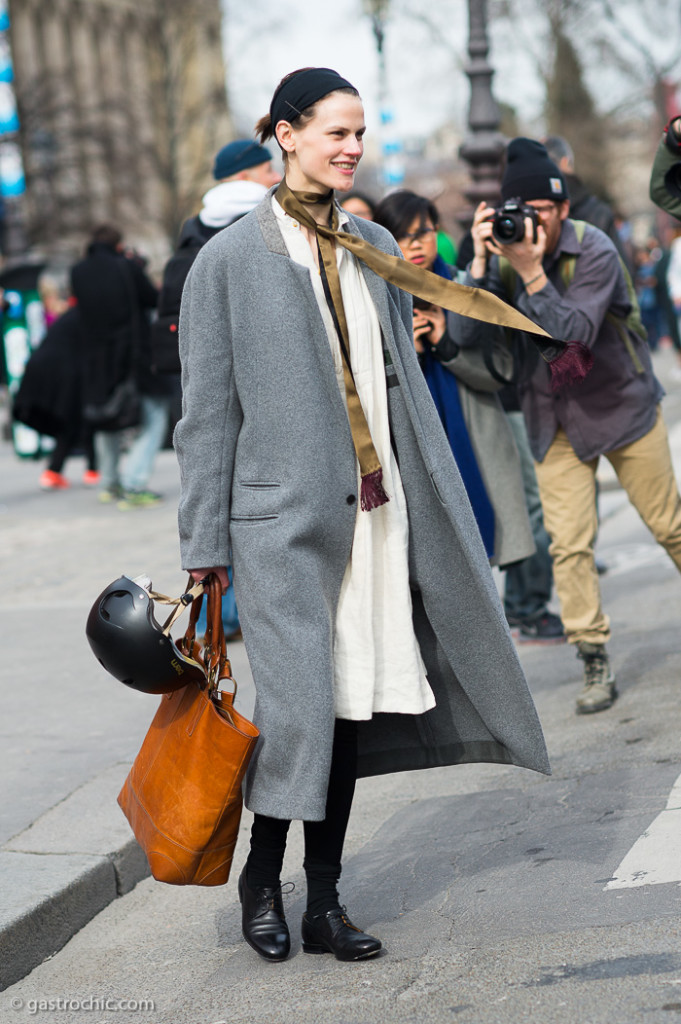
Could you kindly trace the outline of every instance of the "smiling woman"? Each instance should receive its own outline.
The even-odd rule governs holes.
[[[289,956],[290,937],[282,902],[280,877],[291,819],[304,821],[307,909],[301,926],[304,952],[333,954],[340,960],[360,960],[378,953],[382,942],[351,924],[337,894],[343,845],[357,777],[480,760],[515,763],[541,771],[549,770],[541,730],[510,638],[475,519],[416,358],[412,337],[411,299],[388,276],[408,266],[387,230],[342,211],[333,195],[350,191],[363,148],[364,114],[355,88],[334,71],[321,67],[292,73],[276,88],[268,114],[257,126],[262,141],[273,136],[285,155],[286,178],[250,213],[211,240],[200,252],[185,286],[180,324],[184,406],[174,439],[183,477],[179,516],[183,565],[198,579],[213,570],[227,586],[226,565],[231,561],[243,635],[257,691],[254,719],[262,736],[246,777],[245,804],[254,814],[250,853],[239,881],[244,939],[263,957],[276,962]]]
[[[327,69],[306,68],[286,76],[275,90],[270,112],[257,123],[255,130],[263,142],[274,136],[282,149],[289,188],[325,193],[331,188],[347,193],[352,187],[355,171],[363,153],[363,138],[365,129],[363,105],[356,89],[348,82]],[[319,100],[311,102],[309,98],[328,85],[334,89]],[[306,78],[309,93],[300,93],[301,80]],[[301,110],[291,103],[291,97],[301,104]]]

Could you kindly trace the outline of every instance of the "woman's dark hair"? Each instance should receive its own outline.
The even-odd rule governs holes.
[[[354,198],[358,199],[365,203],[374,217],[376,210],[376,201],[371,198],[364,192],[355,190],[337,196],[340,206],[344,207],[347,201]]]
[[[275,138],[275,127],[272,123],[271,116],[269,112],[256,123],[254,131],[262,144],[271,138]],[[313,119],[316,106],[321,100],[309,106],[288,122],[299,129]],[[279,83],[274,92],[273,96],[281,89],[283,85],[302,72],[315,70],[311,67],[298,69],[286,75]],[[352,87],[337,89],[333,92],[350,95],[359,96],[359,92]],[[327,99],[326,95],[322,99]]]
[[[409,190],[399,190],[388,195],[379,203],[374,212],[374,222],[388,229],[397,241],[406,236],[413,222],[418,218],[421,228],[425,228],[428,219],[437,230],[439,222],[439,215],[437,209],[432,201]]]

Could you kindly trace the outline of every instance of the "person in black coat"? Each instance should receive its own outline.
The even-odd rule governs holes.
[[[198,214],[186,220],[183,225],[175,252],[165,266],[158,304],[158,316],[152,327],[152,362],[164,373],[180,373],[178,338],[179,317],[183,288],[192,265],[202,247],[219,232],[234,223],[257,206],[269,188],[280,180],[282,176],[272,167],[272,155],[268,148],[251,139],[237,139],[222,147],[215,157],[213,175],[217,183],[202,197],[202,207]]]
[[[47,466],[41,475],[40,484],[43,489],[64,489],[71,485],[62,472],[66,459],[77,448],[84,452],[88,464],[82,482],[89,484],[98,482],[92,434],[82,420],[82,357],[83,341],[80,311],[73,307],[56,319],[48,329],[40,345],[32,354],[26,366],[20,387],[14,399],[12,412],[14,419],[57,441]]]
[[[84,259],[71,268],[71,287],[80,311],[84,335],[83,364],[83,400],[85,406],[100,406],[110,398],[117,385],[133,375],[141,396],[141,428],[130,450],[124,472],[119,474],[122,434],[120,430],[96,430],[95,447],[100,474],[100,501],[120,499],[125,506],[155,504],[161,497],[146,490],[154,459],[167,433],[172,387],[167,378],[153,373],[151,360],[149,312],[157,306],[158,292],[137,259],[129,258],[123,253],[121,232],[113,226],[102,225],[94,231]]]

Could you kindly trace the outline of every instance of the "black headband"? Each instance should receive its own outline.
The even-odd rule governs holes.
[[[284,83],[274,94],[270,108],[271,123],[273,132],[279,121],[293,122],[303,111],[329,94],[337,90],[347,88],[355,90],[351,83],[329,68],[313,68],[299,73]]]

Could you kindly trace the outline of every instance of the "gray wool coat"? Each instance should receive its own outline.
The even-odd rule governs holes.
[[[180,346],[183,365],[183,415],[174,435],[183,484],[178,518],[184,568],[232,564],[243,635],[256,687],[255,722],[262,733],[246,778],[245,803],[251,811],[280,818],[319,820],[324,819],[334,724],[333,647],[337,602],[352,543],[355,519],[358,512],[355,452],[326,334],[307,269],[291,261],[267,196],[258,208],[207,243],[195,261],[184,289],[180,325]],[[411,298],[363,267],[383,332],[391,429],[410,516],[409,559],[415,630],[438,706],[423,715],[380,714],[359,725],[359,776],[475,761],[511,763],[546,773],[550,772],[542,731],[505,620],[478,530],[448,443],[416,357],[411,334]],[[390,234],[374,224],[353,218],[348,228],[389,253],[400,254]]]
[[[456,357],[441,364],[456,377],[463,416],[489,500],[493,508],[495,521],[493,565],[504,566],[532,555],[536,551],[526,504],[519,455],[511,428],[497,394],[502,385],[491,374],[485,364],[482,350],[474,348],[461,348]],[[513,356],[504,337],[496,338],[492,355],[495,366],[501,375],[509,377],[513,369]]]

